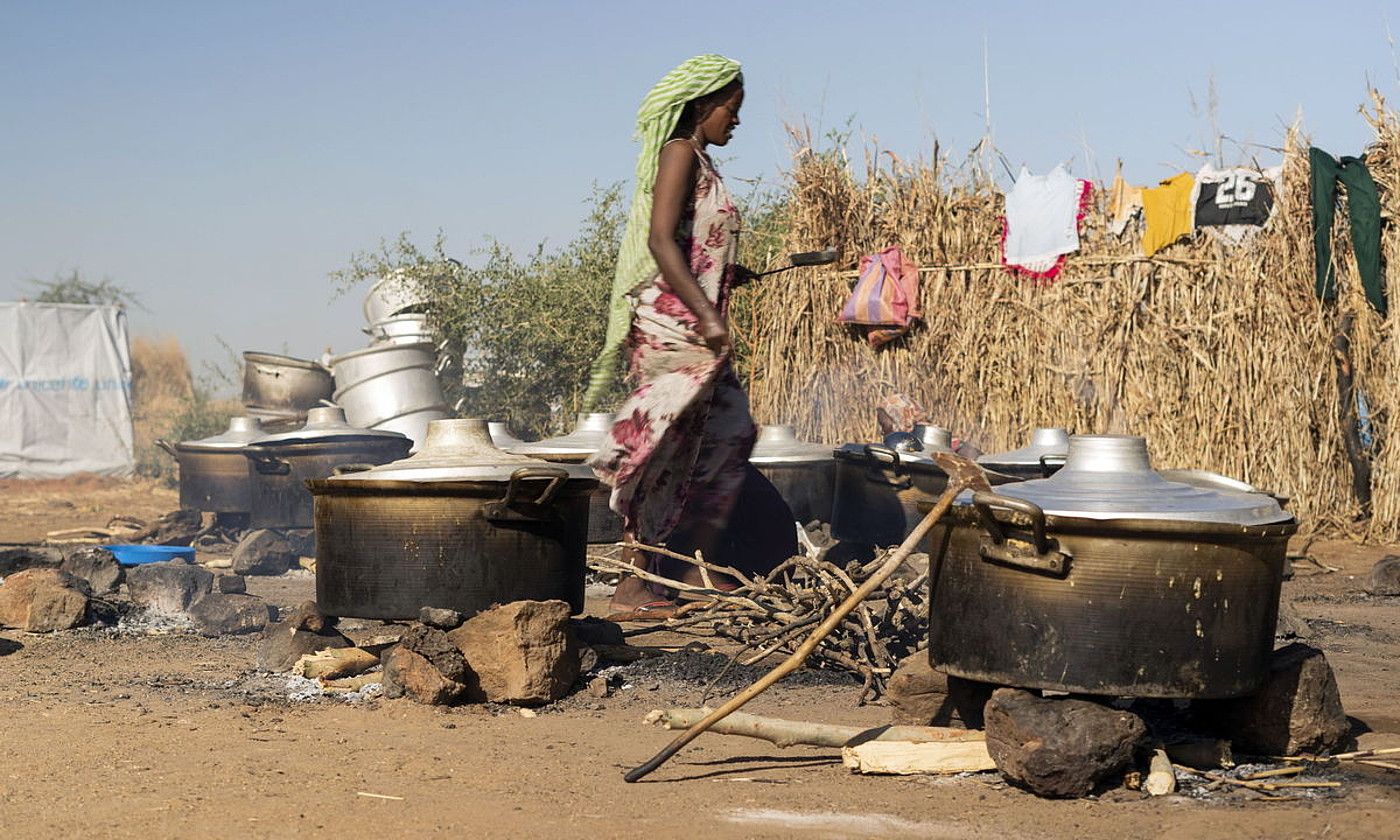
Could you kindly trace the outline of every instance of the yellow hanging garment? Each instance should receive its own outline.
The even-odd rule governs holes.
[[[1142,246],[1144,255],[1150,256],[1163,248],[1192,233],[1194,220],[1192,196],[1194,185],[1194,177],[1191,173],[1183,172],[1161,182],[1160,186],[1142,190],[1145,225]]]

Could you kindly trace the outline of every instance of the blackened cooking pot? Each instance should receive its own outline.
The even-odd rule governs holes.
[[[1099,695],[1180,698],[1222,698],[1251,694],[1262,683],[1272,645],[1287,540],[1298,526],[1267,494],[1211,489],[1166,481],[1149,468],[1142,438],[1073,437],[1066,466],[1052,478],[1005,485],[995,493],[966,494],[929,537],[931,602],[929,656],[934,668],[956,676],[989,683]]]
[[[831,522],[834,499],[836,464],[831,447],[802,441],[797,438],[794,427],[785,425],[765,425],[760,428],[749,462],[771,482],[791,510],[796,521],[804,525],[814,521]]]
[[[326,614],[393,620],[415,618],[423,606],[450,608],[471,615],[497,603],[526,599],[567,601],[576,612],[582,612],[589,494],[599,483],[583,465],[554,464],[503,452],[493,446],[484,420],[447,420],[430,422],[426,439],[416,456],[380,467],[307,482],[315,501],[318,605]]]
[[[377,465],[391,462],[407,455],[413,441],[398,432],[354,428],[345,422],[344,412],[336,406],[310,409],[307,424],[300,430],[263,437],[246,445],[243,450],[250,489],[250,524],[253,529],[312,528],[314,519],[312,497],[304,482],[329,477],[338,469],[356,465]]]
[[[510,452],[554,463],[581,464],[600,449],[610,433],[614,418],[609,413],[595,412],[577,415],[575,427],[568,434],[532,442],[517,442],[501,447]],[[601,483],[593,492],[590,501],[588,543],[612,543],[622,539],[624,525],[622,517],[610,508],[611,487]]]
[[[251,509],[251,496],[248,463],[243,453],[246,444],[266,434],[256,417],[233,417],[226,432],[208,438],[172,444],[164,440],[156,440],[156,444],[176,458],[179,468],[179,495],[181,508],[218,513],[248,513]]]

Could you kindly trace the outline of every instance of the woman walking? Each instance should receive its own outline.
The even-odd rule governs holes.
[[[705,552],[712,560],[740,492],[769,500],[777,495],[745,484],[760,476],[746,464],[756,436],[747,398],[732,368],[727,312],[731,289],[753,276],[737,263],[740,218],[707,148],[727,145],[737,125],[745,91],[739,64],[720,55],[702,55],[688,60],[663,77],[642,102],[637,126],[642,148],[636,171],[637,185],[617,265],[604,350],[594,364],[586,402],[590,407],[613,382],[619,350],[627,346],[634,389],[619,411],[608,442],[590,461],[598,476],[613,486],[611,505],[623,518],[628,537],[645,544]],[[626,576],[612,599],[616,609],[666,605],[665,593]],[[633,564],[658,569],[658,559],[633,552]],[[786,538],[796,545],[789,526]],[[748,558],[767,566],[764,558]]]

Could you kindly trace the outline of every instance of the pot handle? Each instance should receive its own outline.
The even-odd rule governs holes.
[[[1054,463],[1062,467],[1066,462],[1067,456],[1063,454],[1049,453],[1040,455],[1039,462],[1043,478],[1048,478],[1054,473],[1050,468],[1050,464]]]
[[[1043,509],[1027,500],[1002,496],[991,492],[979,491],[973,493],[972,500],[989,538],[979,548],[979,554],[986,560],[1057,575],[1065,574],[1070,556],[1059,549],[1058,544],[1046,536],[1046,523]],[[1024,515],[1030,519],[1032,543],[1027,546],[1023,541],[1009,539],[1005,526],[993,515],[992,508],[1007,509]]]
[[[513,472],[510,477],[505,494],[500,500],[486,504],[484,513],[488,519],[497,520],[532,521],[551,518],[553,514],[548,508],[568,479],[568,471],[557,467],[524,467]],[[520,498],[522,482],[549,478],[549,483],[534,500]]]
[[[166,452],[173,457],[178,458],[178,453],[176,447],[168,441],[164,439],[156,439],[154,442],[155,445]]]
[[[254,467],[261,475],[288,475],[291,471],[291,465],[287,460],[270,455],[248,455]]]
[[[349,463],[336,466],[332,469],[333,475],[337,476],[349,473],[363,472],[372,469],[375,465],[368,463]]]
[[[864,454],[871,459],[888,465],[892,467],[898,467],[900,464],[900,457],[898,451],[882,444],[866,444],[864,447]]]

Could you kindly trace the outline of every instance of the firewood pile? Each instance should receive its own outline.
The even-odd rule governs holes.
[[[749,666],[773,654],[788,655],[847,597],[879,568],[888,555],[880,552],[870,563],[850,562],[843,567],[825,559],[821,551],[791,557],[765,576],[749,576],[733,568],[704,561],[703,555],[690,556],[636,543],[625,543],[624,548],[636,548],[690,564],[698,569],[702,584],[694,585],[635,567],[621,559],[600,554],[589,554],[589,567],[604,574],[631,575],[677,593],[681,604],[666,621],[628,631],[631,636],[660,630],[733,640],[742,646],[731,660]],[[927,637],[927,566],[913,562],[904,567],[868,596],[819,646],[808,661],[819,667],[844,670],[863,681],[860,703],[883,696],[890,676],[901,660],[920,646]],[[717,587],[711,576],[716,573],[729,576],[740,584],[730,591]]]

